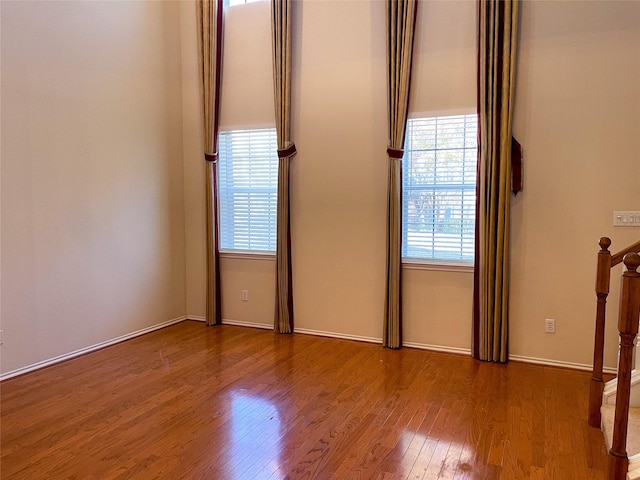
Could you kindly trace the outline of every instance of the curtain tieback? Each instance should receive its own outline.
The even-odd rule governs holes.
[[[204,155],[205,161],[216,163],[218,160],[218,153],[216,152],[212,154],[206,153],[205,151]]]
[[[284,149],[280,150],[277,151],[278,154],[278,158],[282,159],[283,158],[288,158],[293,156],[297,153],[296,148],[294,143],[290,143],[292,144],[288,147]]]
[[[402,159],[404,154],[404,150],[402,149],[395,149],[391,147],[387,148],[387,153],[390,158],[397,159]]]

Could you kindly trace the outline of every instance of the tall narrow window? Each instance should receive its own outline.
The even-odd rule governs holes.
[[[219,174],[220,228],[221,250],[229,250],[275,252],[277,216],[276,212],[277,192],[277,142],[275,129],[262,129],[219,132]]]
[[[411,259],[472,262],[474,257],[475,193],[477,154],[477,114],[413,119],[408,119],[403,166],[403,258],[406,262]]]

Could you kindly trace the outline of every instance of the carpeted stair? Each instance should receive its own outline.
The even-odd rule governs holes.
[[[630,407],[627,439],[627,455],[629,459],[629,474],[628,479],[633,480],[640,479],[640,408]],[[612,440],[615,410],[615,405],[609,404],[605,404],[601,406],[602,422],[602,428],[606,445],[608,451],[611,447]]]

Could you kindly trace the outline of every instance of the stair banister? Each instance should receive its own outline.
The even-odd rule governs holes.
[[[628,458],[626,449],[631,381],[631,376],[633,357],[633,349],[638,332],[640,313],[640,273],[636,271],[640,265],[640,255],[633,252],[625,255],[623,260],[627,269],[622,276],[618,330],[619,328],[620,344],[614,426],[613,433],[612,445],[609,451],[608,472],[607,476],[608,480],[618,480],[627,478],[628,466]]]
[[[606,303],[610,288],[610,272],[612,264],[612,256],[608,249],[611,244],[611,240],[606,237],[602,237],[599,242],[601,249],[598,253],[597,264],[596,284],[595,288],[597,299],[597,306],[595,332],[593,365],[592,376],[590,384],[589,405],[589,425],[599,428],[601,424],[601,409],[604,385],[603,376],[604,345],[605,331]]]
[[[600,250],[598,253],[596,281],[595,289],[597,298],[597,306],[595,328],[594,351],[592,377],[590,384],[588,420],[589,425],[599,429],[601,425],[601,410],[604,386],[603,375],[604,346],[605,334],[606,303],[610,288],[610,272],[613,267],[621,263],[626,255],[630,253],[640,253],[640,241],[633,244],[614,254],[610,253],[609,248],[612,241],[607,237],[602,237],[599,241]]]
[[[629,253],[640,253],[640,241],[639,241],[611,256],[611,267],[615,266],[622,262],[624,257]],[[609,241],[609,245],[611,242],[611,240],[607,238]],[[605,238],[607,237],[602,237]]]

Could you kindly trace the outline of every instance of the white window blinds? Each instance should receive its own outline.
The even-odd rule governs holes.
[[[258,1],[263,1],[261,0],[223,0],[223,7],[231,7],[235,6],[240,5],[257,2]]]
[[[275,251],[277,212],[277,171],[278,167],[276,129],[249,130],[219,132],[219,205],[220,241],[222,250]]]
[[[403,259],[455,260],[469,262],[474,258],[475,194],[477,155],[477,114],[413,119],[408,120],[403,165]]]

